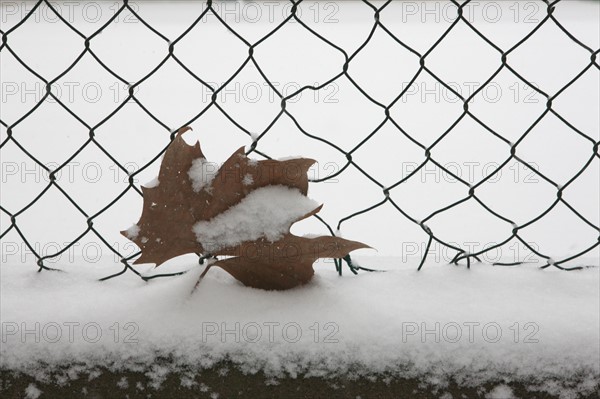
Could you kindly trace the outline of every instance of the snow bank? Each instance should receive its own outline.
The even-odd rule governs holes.
[[[334,376],[342,372],[352,375],[384,373],[397,377],[414,377],[444,388],[450,376],[460,384],[471,386],[489,382],[500,386],[488,395],[495,398],[510,391],[502,385],[521,380],[533,391],[544,391],[570,398],[596,389],[600,375],[599,356],[600,274],[598,269],[569,272],[523,267],[506,268],[475,264],[470,271],[463,267],[426,264],[422,271],[416,272],[417,259],[402,263],[400,258],[358,258],[361,265],[389,270],[384,273],[364,273],[338,277],[330,260],[321,260],[315,264],[316,274],[311,284],[285,292],[270,292],[244,287],[220,269],[212,270],[195,292],[190,293],[202,269],[193,257],[182,257],[156,270],[160,274],[183,266],[191,270],[185,275],[143,282],[131,273],[102,283],[93,278],[107,265],[102,263],[71,266],[68,273],[36,272],[34,267],[8,263],[1,267],[1,296],[2,331],[1,366],[30,374],[47,373],[54,366],[76,363],[113,368],[145,367],[161,378],[176,367],[207,368],[222,360],[231,360],[247,372],[265,371],[269,376],[297,375]],[[173,359],[169,370],[152,368],[162,358]],[[146,274],[151,268],[139,269]]]

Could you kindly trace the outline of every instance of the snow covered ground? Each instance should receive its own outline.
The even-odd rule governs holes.
[[[352,255],[361,265],[387,272],[337,276],[332,261],[318,260],[313,282],[288,292],[267,292],[243,287],[224,272],[212,270],[194,293],[192,289],[202,269],[193,255],[174,259],[155,270],[146,264],[135,268],[145,275],[190,270],[183,275],[144,282],[130,272],[102,283],[97,280],[123,269],[119,259],[92,232],[45,265],[68,271],[36,273],[36,259],[14,228],[1,238],[0,313],[2,323],[1,366],[43,378],[55,368],[84,363],[84,367],[146,368],[158,387],[166,372],[182,367],[203,368],[229,358],[247,372],[262,370],[271,375],[379,374],[420,378],[444,391],[449,377],[465,385],[498,384],[488,397],[505,399],[513,394],[504,384],[519,380],[530,389],[568,398],[592,393],[600,379],[600,253],[598,248],[568,265],[597,267],[569,273],[539,268],[545,262],[515,240],[481,257],[485,263],[466,268],[447,265],[457,253],[434,242],[423,270],[415,271],[427,245],[428,235],[389,204],[350,219],[344,218],[384,200],[383,190],[352,165],[332,180],[311,185],[308,196],[325,206],[319,215],[335,229],[340,220],[343,237],[364,242],[378,250],[361,250]],[[341,170],[347,164],[344,154],[303,134],[286,114],[275,121],[282,103],[251,62],[218,95],[215,102],[237,122],[237,126],[213,105],[194,123],[185,140],[199,139],[208,161],[221,162],[242,145],[249,146],[259,137],[257,149],[275,158],[300,155],[318,160],[310,175],[317,181]],[[126,98],[128,87],[86,54],[77,66],[53,85],[53,93],[95,130],[95,140],[131,171],[139,170],[167,145],[170,133],[131,101],[102,126],[94,127]],[[89,137],[89,129],[54,102],[46,101],[32,115],[17,123],[45,94],[45,85],[3,48],[0,59],[2,94],[0,141],[7,139],[7,125],[18,142],[51,169],[65,162]],[[92,143],[57,174],[57,182],[88,215],[94,215],[94,227],[112,248],[129,257],[139,249],[118,233],[138,220],[142,199],[131,189],[109,210],[95,215],[128,187],[128,176]],[[318,91],[306,90],[287,100],[286,108],[306,132],[329,140],[349,152],[384,121],[385,113],[343,77]],[[315,37],[295,21],[289,23],[254,49],[254,59],[284,96],[304,85],[320,85],[343,70],[344,55]],[[590,64],[590,54],[550,21],[507,58],[511,67],[552,97]],[[168,44],[126,11],[90,42],[97,56],[131,84],[138,82],[167,56]],[[505,68],[468,106],[474,115],[513,143],[546,109],[546,99]],[[367,46],[349,63],[348,74],[375,100],[387,105],[408,85],[419,67],[419,59],[378,28]],[[33,18],[8,35],[7,43],[36,72],[51,81],[83,51],[82,41],[43,5]],[[483,84],[500,65],[500,54],[461,23],[427,57],[426,66],[466,97]],[[247,47],[210,14],[175,45],[174,55],[215,88],[221,87],[249,55]],[[517,154],[561,185],[573,177],[592,155],[592,143],[549,113],[518,147]],[[136,90],[138,100],[168,128],[179,128],[209,105],[212,92],[193,79],[176,61],[169,60]],[[476,191],[480,200],[520,225],[536,217],[556,199],[557,189],[518,162],[512,162]],[[423,72],[389,114],[417,140],[428,146],[462,114],[463,105],[428,74]],[[434,159],[471,184],[478,182],[510,155],[510,148],[467,117],[431,152]],[[54,186],[16,218],[20,230],[40,255],[54,255],[88,228],[86,218]],[[302,21],[351,55],[364,43],[374,25],[374,11],[363,2],[302,2]],[[504,51],[512,47],[546,17],[546,4],[540,1],[473,2],[465,9],[470,22]],[[454,21],[455,6],[448,2],[394,1],[380,15],[381,21],[396,37],[423,54]],[[354,162],[387,188],[423,162],[425,154],[388,121],[366,144],[352,153]],[[506,239],[514,226],[496,219],[472,200],[434,218],[428,224],[439,237],[472,253]],[[599,233],[560,203],[552,212],[519,232],[532,247],[558,260],[596,244]],[[391,198],[417,221],[467,195],[467,187],[431,165],[389,193]],[[2,207],[15,215],[49,185],[48,173],[10,141],[2,149]],[[593,66],[553,100],[552,108],[597,144],[600,139],[600,71]],[[217,13],[251,43],[261,39],[291,11],[286,2],[230,2],[214,2]],[[129,3],[171,42],[205,9],[201,2],[138,2]],[[557,3],[553,16],[592,51],[600,48],[600,2],[568,0]],[[600,160],[596,155],[587,169],[562,195],[593,226],[600,226]],[[113,2],[52,2],[87,36],[119,10]],[[3,32],[14,27],[35,3],[0,0]],[[324,225],[313,219],[294,225],[292,233],[329,234]],[[157,176],[159,159],[134,178],[138,187]],[[0,210],[0,235],[11,226],[9,214]],[[492,262],[530,261],[518,267],[491,267]],[[39,390],[30,385],[24,394],[35,398]],[[172,360],[169,367],[154,363],[166,357]]]
[[[176,263],[165,264],[168,270],[191,269],[186,275],[144,282],[131,275],[99,283],[89,271],[101,265],[72,267],[68,273],[35,273],[20,265],[6,265],[1,268],[2,366],[38,376],[41,380],[64,365],[104,366],[115,369],[134,370],[145,366],[158,387],[165,374],[181,368],[203,369],[228,358],[247,372],[266,371],[269,376],[333,376],[348,372],[357,376],[381,373],[393,377],[416,377],[443,390],[451,377],[466,387],[490,382],[523,382],[532,392],[543,391],[568,399],[596,390],[599,376],[600,277],[598,268],[568,273],[555,270],[542,271],[534,267],[496,267],[474,264],[472,269],[431,263],[418,273],[415,269],[418,259],[402,263],[399,258],[363,257],[359,261],[387,272],[338,277],[331,263],[317,262],[315,279],[308,285],[287,292],[268,292],[244,287],[222,271],[212,270],[192,294],[192,289],[202,269],[193,258],[183,258]],[[159,366],[166,357],[173,365]]]

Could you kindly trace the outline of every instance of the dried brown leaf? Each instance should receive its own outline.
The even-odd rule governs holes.
[[[182,134],[191,128],[182,128],[165,152],[158,178],[159,184],[154,187],[142,187],[144,198],[142,215],[137,225],[140,231],[131,238],[126,231],[120,232],[141,247],[142,254],[134,263],[154,263],[158,266],[171,258],[188,253],[205,253],[206,249],[198,242],[192,228],[198,221],[208,221],[237,204],[254,190],[271,185],[280,185],[298,189],[303,195],[307,195],[308,185],[307,171],[315,161],[311,159],[300,158],[283,161],[273,160],[253,161],[246,156],[242,147],[232,154],[219,169],[213,179],[206,186],[196,191],[188,172],[197,158],[205,158],[198,143],[191,147],[184,141]],[[291,235],[288,231],[283,238],[272,243],[264,238],[215,251],[211,255],[232,256],[212,264],[222,268],[244,284],[253,287],[267,289],[287,289],[308,282],[314,273],[312,265],[316,259],[327,257],[340,258],[355,249],[366,248],[364,244],[335,237],[304,238]],[[318,207],[297,220],[316,214],[322,207]]]

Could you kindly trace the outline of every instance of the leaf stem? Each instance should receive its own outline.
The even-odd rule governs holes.
[[[204,270],[200,276],[199,277],[192,291],[192,293],[195,291],[204,277],[205,276],[212,265],[212,263],[211,262],[207,262],[207,264]]]

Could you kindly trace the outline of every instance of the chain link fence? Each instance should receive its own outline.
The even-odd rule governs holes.
[[[455,251],[453,263],[479,261],[482,255],[517,240],[546,262],[541,268],[553,267],[566,270],[580,269],[586,265],[568,266],[564,264],[594,252],[600,244],[597,237],[584,249],[560,259],[552,259],[545,248],[534,248],[521,235],[522,230],[540,221],[559,204],[566,206],[579,221],[599,233],[600,227],[564,198],[563,194],[589,169],[597,167],[599,142],[593,136],[598,133],[582,131],[576,127],[577,123],[560,114],[554,106],[557,100],[587,72],[599,72],[598,49],[590,48],[567,29],[554,14],[561,0],[537,2],[542,6],[543,16],[517,43],[508,48],[502,48],[480,31],[465,15],[465,10],[474,4],[470,1],[448,1],[454,15],[450,24],[425,52],[411,47],[404,38],[394,33],[381,17],[392,2],[363,2],[372,19],[372,28],[355,52],[348,52],[311,27],[300,15],[301,0],[287,3],[287,14],[283,20],[272,25],[268,33],[257,40],[249,40],[237,32],[235,23],[226,20],[218,10],[224,3],[206,1],[192,24],[176,37],[168,37],[152,26],[134,3],[125,0],[114,4],[114,15],[93,33],[83,33],[49,1],[35,2],[18,23],[8,29],[2,28],[1,57],[13,56],[24,70],[43,82],[43,92],[36,105],[14,121],[0,116],[0,123],[5,130],[0,147],[3,152],[16,151],[15,146],[48,175],[48,184],[30,201],[17,209],[0,203],[0,210],[10,223],[1,227],[0,240],[15,231],[36,258],[40,270],[51,270],[48,261],[66,252],[87,235],[91,235],[122,260],[122,270],[108,278],[130,271],[147,279],[129,263],[140,254],[126,255],[112,245],[95,226],[95,221],[132,191],[143,197],[135,178],[150,166],[159,163],[166,146],[149,161],[133,172],[98,139],[96,132],[114,117],[125,104],[136,103],[144,117],[156,122],[172,140],[178,129],[202,120],[209,110],[217,110],[252,141],[246,152],[264,158],[271,158],[261,144],[271,133],[277,120],[288,118],[299,132],[316,143],[342,155],[346,162],[334,173],[322,178],[312,178],[312,184],[323,184],[355,168],[380,191],[380,201],[335,221],[317,217],[333,236],[345,222],[388,204],[397,209],[397,218],[409,220],[427,235],[426,246],[419,268],[424,264],[433,243]],[[342,79],[354,86],[367,101],[379,109],[383,119],[371,129],[361,132],[362,138],[352,149],[344,148],[333,140],[318,136],[300,121],[289,106],[290,101],[302,93],[319,92]],[[287,93],[271,82],[255,53],[264,43],[277,35],[291,23],[338,54],[343,61],[335,66],[336,72],[319,85],[305,85]],[[510,62],[511,55],[528,41],[541,28],[550,25],[558,28],[569,42],[587,55],[586,66],[553,94],[524,77]],[[545,100],[544,110],[528,127],[519,133],[517,140],[511,140],[481,120],[471,106],[473,99],[482,93],[499,74],[508,72]],[[109,25],[127,13],[163,42],[165,49],[162,60],[133,85],[94,50],[94,43]],[[52,79],[39,73],[20,56],[21,51],[11,40],[42,7],[80,39],[81,44],[77,56],[69,66]],[[53,91],[53,85],[77,66],[84,56],[91,56],[100,67],[128,88],[125,96],[114,110],[96,124],[90,124]],[[221,85],[215,85],[186,65],[178,51],[178,45],[197,25],[201,25],[209,15],[246,47],[245,59]],[[454,30],[461,28],[475,34],[497,55],[497,69],[467,96],[441,77],[438,71],[428,65],[431,55]],[[382,32],[418,62],[419,66],[415,73],[405,77],[409,83],[399,91],[391,102],[383,103],[372,97],[369,92],[351,73],[352,65],[373,39],[375,32]],[[552,189],[554,198],[544,210],[523,223],[517,223],[507,216],[495,210],[478,196],[479,189],[514,161],[530,169],[541,182]],[[520,148],[537,125],[550,114],[562,121],[573,136],[584,140],[589,149],[587,158],[566,182],[555,181],[541,168],[536,168],[519,154]],[[193,117],[174,126],[165,122],[147,107],[137,93],[168,61],[177,63],[194,80],[210,93],[210,98]],[[103,207],[93,213],[81,206],[56,176],[83,152],[91,147],[98,149],[129,177],[127,187]],[[25,123],[45,101],[53,101],[72,116],[88,133],[88,138],[60,164],[50,168],[30,151],[22,139]],[[403,121],[392,114],[391,109],[409,95],[412,84],[426,73],[457,99],[463,111],[457,119],[436,134],[436,139],[428,144],[417,134],[404,127]],[[469,119],[483,128],[486,133],[501,141],[505,152],[505,159],[478,181],[472,182],[462,177],[433,155],[434,148],[439,147],[463,119]],[[76,210],[87,227],[67,245],[49,254],[40,254],[19,225],[20,218],[53,188],[57,188]],[[253,65],[277,97],[280,105],[279,111],[271,123],[260,133],[252,132],[227,112],[219,103],[218,98],[247,65]],[[511,233],[500,242],[477,251],[471,251],[439,236],[429,223],[435,217],[468,201],[476,202],[490,215],[511,227]],[[410,173],[398,174],[395,184],[387,185],[368,172],[369,167],[356,159],[355,154],[372,139],[384,125],[392,128],[422,151],[422,160]],[[415,180],[417,175],[432,164],[464,186],[465,194],[460,200],[450,203],[419,219],[401,206],[391,195],[396,189]],[[362,269],[348,257],[346,261],[352,272]],[[496,265],[514,265],[522,263],[518,259],[513,262],[497,262]],[[342,269],[341,260],[336,260],[336,268],[341,275]],[[12,8],[5,2],[3,12],[8,13]],[[214,54],[226,63],[228,58],[222,54]],[[177,3],[164,3],[164,7],[178,7]],[[377,75],[378,65],[373,64],[372,73]],[[64,144],[57,140],[53,143],[59,147]],[[124,226],[114,226],[116,232]],[[377,242],[369,242],[374,248]]]

